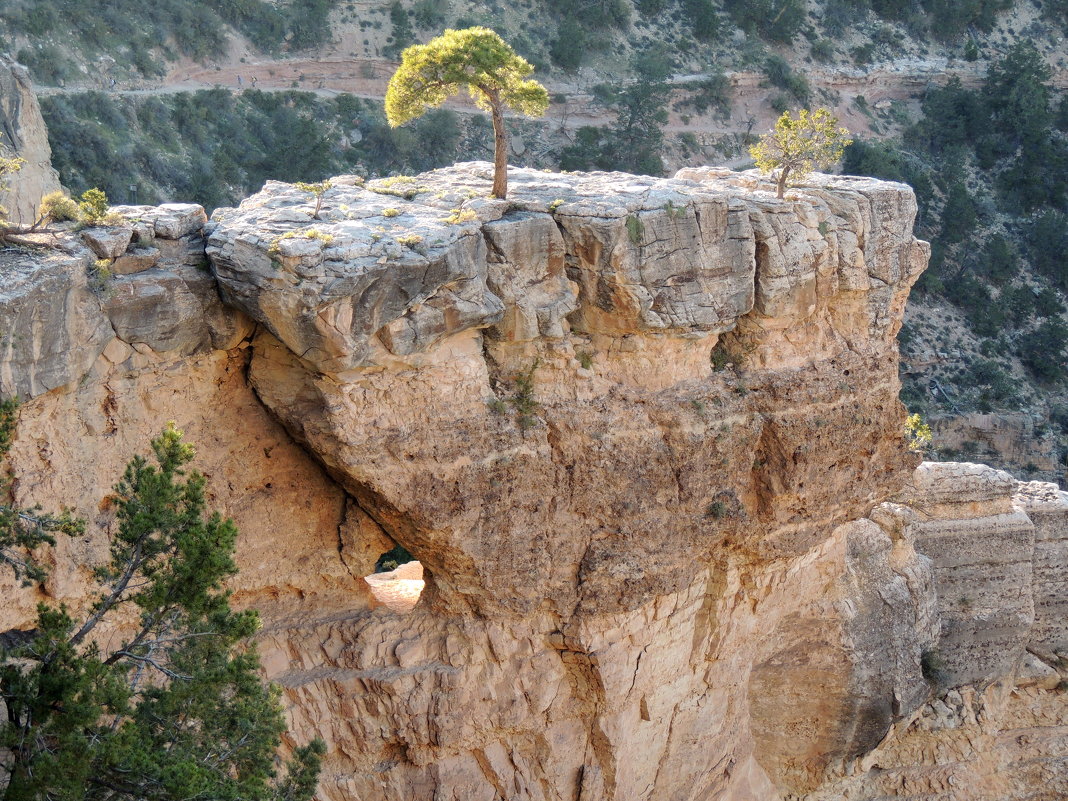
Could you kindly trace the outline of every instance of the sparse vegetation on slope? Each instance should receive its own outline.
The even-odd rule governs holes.
[[[77,193],[97,185],[115,201],[151,203],[177,200],[198,202],[210,208],[232,204],[259,188],[268,179],[317,181],[332,175],[354,171],[377,174],[403,170],[416,172],[456,161],[462,131],[455,112],[436,110],[404,129],[390,130],[378,104],[346,95],[325,99],[310,93],[246,91],[236,96],[222,89],[169,95],[125,97],[95,92],[41,98],[55,164],[65,184]]]
[[[949,300],[964,325],[957,332],[916,319],[903,330],[902,345],[907,360],[925,365],[906,372],[903,398],[911,408],[935,414],[993,410],[1022,411],[1050,417],[1068,372],[1068,328],[1064,298],[1068,282],[1063,256],[1068,244],[1068,138],[1064,135],[1066,100],[1054,98],[1048,66],[1031,45],[1022,42],[991,66],[982,87],[968,90],[957,81],[927,91],[922,104],[923,116],[894,141],[859,141],[846,152],[845,171],[910,182],[916,190],[920,204],[918,234],[932,241],[932,263],[916,288],[920,304]],[[1068,430],[1060,430],[1061,448],[1068,451]]]
[[[224,53],[233,32],[246,37],[261,51],[300,50],[320,45],[330,37],[329,13],[337,0],[289,0],[277,4],[260,0],[229,0],[207,3],[196,0],[157,0],[148,4],[134,0],[110,0],[104,4],[92,0],[15,0],[0,7],[0,18],[11,35],[27,37],[32,42],[18,51],[18,59],[32,68],[37,78],[52,83],[77,76],[74,57],[110,57],[130,71],[147,76],[163,75],[166,62],[184,55],[201,61]]]

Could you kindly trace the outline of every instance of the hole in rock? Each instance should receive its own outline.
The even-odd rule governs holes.
[[[382,554],[376,562],[375,572],[364,578],[376,599],[393,611],[402,614],[408,613],[417,603],[425,585],[422,565],[402,546],[398,545],[394,548]]]

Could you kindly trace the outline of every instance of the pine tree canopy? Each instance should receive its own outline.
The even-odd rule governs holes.
[[[172,424],[152,443],[153,461],[136,456],[115,488],[116,528],[112,538],[110,560],[95,571],[101,590],[86,619],[77,621],[64,606],[39,605],[35,630],[8,633],[0,650],[0,693],[8,712],[0,726],[0,748],[8,748],[10,777],[3,801],[101,801],[115,799],[245,801],[308,801],[314,793],[324,744],[318,740],[296,750],[283,772],[275,763],[285,725],[278,689],[260,679],[258,653],[247,640],[259,627],[256,612],[232,610],[222,583],[236,572],[233,556],[237,531],[231,521],[205,511],[204,476],[184,469],[195,453]],[[114,628],[118,618],[135,622],[122,629],[121,645]],[[11,433],[0,425],[4,445]],[[45,531],[37,543],[50,541]]]

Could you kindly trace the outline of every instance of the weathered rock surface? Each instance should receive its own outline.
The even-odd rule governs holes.
[[[988,683],[1011,672],[1023,654],[1034,619],[1033,584],[1034,526],[1024,509],[1012,503],[1016,482],[1006,473],[981,465],[927,462],[917,470],[912,501],[925,518],[916,524],[917,549],[933,559],[942,626],[933,669],[941,674],[940,680],[953,686]]]
[[[125,254],[133,236],[133,228],[125,226],[115,227],[94,227],[83,230],[81,236],[83,240],[95,254],[98,258],[113,260]]]
[[[1056,799],[1068,796],[1068,707],[1064,697],[1068,621],[1064,614],[1065,591],[1063,542],[1068,516],[1068,495],[1052,484],[1015,482],[1006,474],[980,464],[926,463],[918,469],[909,496],[916,510],[909,528],[917,550],[931,558],[940,625],[938,638],[925,653],[924,665],[934,696],[894,727],[882,744],[856,761],[827,772],[824,786],[810,796],[814,799],[870,799],[894,797],[988,801],[1011,799]]]
[[[1068,526],[1065,521],[1068,510],[1068,496],[1053,484],[1040,482],[1022,482],[1017,485],[1014,501],[1028,516],[1034,527],[1034,554],[1032,562],[1032,590],[1034,609],[1034,621],[1028,641],[1029,646],[1039,648],[1046,654],[1068,654],[1068,537]]]
[[[512,171],[512,200],[488,200],[490,165],[471,164],[364,187],[342,176],[326,194],[317,220],[311,195],[278,183],[206,224],[195,207],[121,208],[133,235],[107,288],[86,278],[94,256],[80,244],[36,273],[0,299],[36,338],[4,343],[0,389],[27,396],[11,461],[19,500],[76,502],[93,524],[85,538],[58,547],[47,594],[83,604],[89,566],[105,552],[109,511],[95,505],[125,459],[171,418],[198,444],[213,501],[241,526],[237,599],[262,610],[264,668],[285,690],[295,742],[320,734],[329,744],[319,799],[601,799],[986,798],[989,788],[1042,786],[1065,765],[1064,581],[1068,499],[1050,485],[1024,485],[981,465],[921,465],[903,444],[895,339],[903,306],[928,252],[910,233],[916,203],[906,186],[823,176],[779,202],[756,175],[689,170],[675,180]],[[379,577],[380,601],[360,578],[397,542],[418,558],[425,586],[414,607],[408,590]],[[10,589],[4,626],[24,625],[36,597]],[[46,297],[65,298],[65,317],[46,318]],[[81,350],[71,328],[100,332]]]
[[[50,164],[51,152],[41,111],[27,70],[8,56],[0,54],[0,155],[7,157],[16,156],[26,160],[21,170],[14,176],[6,191],[0,188],[0,205],[8,209],[10,220],[26,226],[34,221],[42,196],[61,188],[57,174]]]
[[[206,219],[202,207],[174,204],[161,207],[114,207],[129,223],[113,228],[92,228],[67,237],[59,249],[48,247],[39,252],[10,250],[0,253],[0,273],[6,278],[0,290],[0,395],[26,399],[76,383],[85,376],[102,352],[116,339],[125,346],[146,347],[160,353],[187,355],[207,350],[232,348],[252,332],[249,319],[222,306],[214,279],[205,268],[202,230]],[[151,238],[155,246],[148,255],[141,243]],[[147,225],[150,232],[132,241],[133,234]]]

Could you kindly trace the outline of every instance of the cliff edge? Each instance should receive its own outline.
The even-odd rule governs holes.
[[[488,200],[491,165],[472,162],[418,176],[369,182],[341,175],[322,198],[278,182],[207,222],[198,206],[118,207],[128,224],[106,235],[83,231],[50,255],[0,253],[0,269],[14,277],[1,293],[0,391],[26,398],[10,462],[17,500],[73,502],[92,522],[85,537],[58,544],[46,593],[78,606],[89,568],[106,550],[109,509],[95,505],[126,459],[170,418],[196,443],[214,504],[240,525],[236,599],[263,612],[262,652],[267,673],[285,689],[295,738],[321,735],[330,745],[318,796],[324,799],[674,799],[885,798],[897,786],[912,798],[1035,798],[1013,788],[1055,787],[1068,740],[1061,684],[1068,644],[1062,606],[1068,507],[1064,493],[976,465],[919,465],[903,439],[895,338],[910,287],[926,264],[928,247],[911,236],[916,200],[905,185],[823,175],[779,201],[757,174],[688,169],[672,179],[512,170],[509,201]],[[363,578],[398,543],[421,562],[423,591],[414,607],[380,599]],[[35,597],[10,587],[3,629],[27,623]]]

